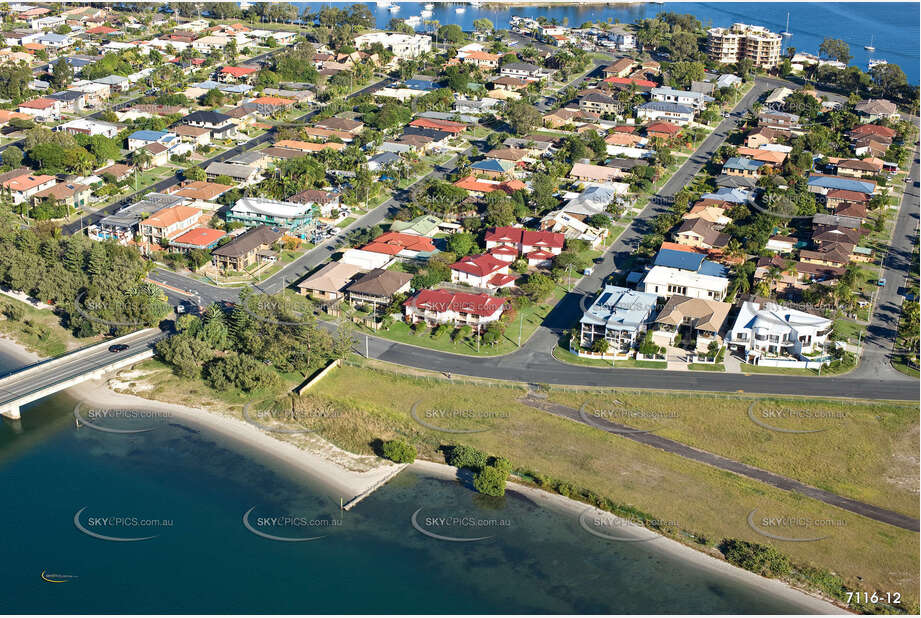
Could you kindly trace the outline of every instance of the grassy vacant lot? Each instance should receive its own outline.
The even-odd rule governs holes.
[[[918,517],[918,407],[900,403],[864,402],[794,398],[756,398],[732,395],[710,395],[612,390],[604,394],[563,392],[550,393],[551,400],[577,408],[585,404],[587,409],[642,411],[653,418],[617,418],[620,422],[643,429],[654,429],[657,434],[752,465],[785,475],[832,492]],[[811,433],[786,433],[765,428],[750,419],[749,408],[757,421],[778,429],[815,432]]]
[[[514,465],[594,490],[620,504],[631,505],[664,520],[677,521],[681,530],[706,538],[711,546],[726,536],[774,545],[798,564],[825,567],[841,575],[853,590],[899,590],[908,601],[916,603],[918,535],[854,515],[813,500],[723,472],[527,407],[517,401],[526,390],[485,381],[464,385],[426,377],[415,377],[378,370],[346,366],[330,374],[308,397],[338,410],[342,415],[324,421],[320,433],[347,450],[370,453],[373,439],[403,437],[417,446],[422,456],[440,461],[439,445],[463,443],[510,459]],[[917,498],[908,487],[912,482],[917,492],[917,418],[909,406],[869,405],[848,407],[850,431],[838,429],[828,437],[774,435],[746,420],[746,401],[707,395],[685,398],[681,395],[644,393],[618,394],[618,398],[644,407],[685,412],[665,434],[715,450],[864,499],[891,497],[884,505],[917,514]],[[746,523],[752,508],[764,516],[783,515],[843,521],[844,525],[822,532],[831,538],[815,542],[777,542],[755,533]],[[417,418],[442,428],[489,429],[479,433],[457,434],[422,427],[409,413],[415,402]],[[551,390],[550,398],[577,405],[589,395]],[[807,406],[822,408],[846,405],[838,402],[810,401]],[[758,405],[778,406],[775,399]],[[805,405],[801,399],[787,405]],[[712,414],[713,422],[701,422]]]

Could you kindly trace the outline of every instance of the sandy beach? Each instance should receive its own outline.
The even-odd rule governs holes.
[[[201,427],[252,448],[265,455],[297,470],[327,489],[332,495],[341,497],[348,506],[354,505],[407,467],[376,458],[349,453],[330,444],[318,436],[310,436],[314,447],[308,450],[290,442],[280,440],[251,424],[221,413],[158,401],[111,390],[107,384],[118,380],[87,381],[68,390],[68,394],[89,405],[115,408],[151,410],[170,415],[182,422]],[[666,537],[661,537],[652,541],[656,550],[692,563],[696,567],[710,570],[759,588],[768,594],[782,598],[801,607],[806,614],[845,614],[850,613],[831,602],[796,589],[781,581],[763,577],[737,567]],[[578,518],[587,509],[591,509],[591,514],[610,519],[618,519],[609,513],[568,498],[532,487],[510,482],[507,488],[543,507]],[[447,464],[418,460],[408,468],[419,474],[451,480],[457,479],[457,469]],[[8,338],[0,338],[0,357],[10,358],[22,364],[28,364],[42,359]],[[653,532],[643,529],[633,533],[648,536]]]

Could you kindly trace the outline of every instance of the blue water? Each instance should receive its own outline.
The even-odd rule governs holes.
[[[310,479],[236,443],[168,418],[142,424],[155,428],[144,434],[116,435],[73,426],[73,401],[64,394],[25,407],[20,423],[0,419],[0,484],[3,488],[3,558],[0,562],[4,613],[403,613],[629,613],[798,613],[802,608],[676,558],[656,547],[657,541],[630,543],[603,540],[584,532],[574,514],[545,509],[520,496],[486,500],[457,481],[438,480],[406,470],[347,514],[339,513],[337,497]],[[261,531],[284,537],[324,536],[318,540],[295,543],[267,540],[244,529],[242,514],[254,506],[254,516],[291,516],[342,523],[329,528],[261,527],[257,519],[249,519]],[[430,527],[427,517],[469,517],[504,522],[503,527]],[[430,531],[465,538],[484,535],[492,538],[474,542],[447,542],[423,535],[411,525],[411,515],[421,508],[419,522]],[[157,519],[161,526],[99,525],[94,517]],[[112,542],[91,537],[78,530],[73,517],[83,508],[79,523],[89,531],[123,538],[156,537],[140,542]]]
[[[706,25],[726,27],[737,21],[764,26],[778,33],[784,30],[787,12],[790,12],[790,31],[794,36],[785,39],[784,48],[792,46],[801,51],[818,54],[818,48],[824,37],[840,38],[850,45],[851,63],[866,71],[869,58],[884,59],[901,67],[912,84],[919,84],[919,64],[921,3],[902,3],[760,2],[698,3],[670,2],[665,4],[645,3],[618,5],[584,5],[503,7],[496,5],[476,7],[454,3],[436,3],[431,18],[443,24],[455,23],[470,31],[475,18],[487,17],[498,28],[507,28],[511,15],[567,19],[570,27],[577,27],[586,21],[618,20],[623,23],[653,17],[663,11],[693,14]],[[400,2],[400,12],[392,13],[374,3],[366,3],[376,16],[378,28],[385,28],[392,17],[406,18],[420,13],[424,3]],[[873,35],[876,51],[871,54],[863,49]],[[328,3],[297,3],[301,10],[308,5],[315,7]],[[461,15],[454,11],[462,5],[466,10]]]

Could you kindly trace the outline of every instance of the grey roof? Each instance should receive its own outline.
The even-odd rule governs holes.
[[[189,114],[182,119],[182,122],[191,124],[192,123],[199,123],[210,124],[218,126],[223,124],[232,118],[225,114],[219,112],[207,110],[201,110]]]
[[[513,63],[515,62],[502,65],[501,68],[503,70],[512,69],[510,70],[525,71],[531,73],[540,70],[540,67],[533,64],[527,63]]]
[[[380,297],[390,297],[412,280],[412,274],[377,268],[367,273],[345,288],[347,292]]]
[[[46,97],[52,99],[65,102],[74,101],[79,99],[85,96],[83,92],[70,90],[66,90],[64,91],[58,92],[46,95]]]
[[[263,245],[269,245],[273,243],[283,235],[283,231],[263,225],[250,229],[236,237],[225,245],[214,250],[211,254],[227,257],[241,257]]]
[[[260,161],[265,157],[265,152],[258,150],[253,150],[240,153],[227,161],[229,163],[249,166]]]
[[[717,187],[739,188],[754,189],[757,185],[758,179],[754,177],[744,176],[734,176],[726,174],[722,174],[717,177],[715,182]]]
[[[478,120],[475,116],[464,115],[453,112],[426,111],[418,114],[418,117],[439,120],[456,121],[474,124],[478,122]]]
[[[581,318],[580,323],[586,324],[603,325],[606,329],[636,332],[640,326],[649,320],[657,304],[657,295],[648,293],[640,292],[617,286],[606,285],[604,289]]]
[[[205,170],[207,174],[222,175],[226,175],[232,178],[249,178],[257,171],[255,168],[239,164],[215,162],[209,165]]]
[[[687,106],[671,102],[655,101],[651,101],[638,106],[637,109],[686,114],[693,115],[693,109]]]
[[[185,197],[156,193],[149,193],[142,200],[124,208],[104,218],[100,222],[101,227],[108,227],[129,229],[135,227],[144,219],[164,208],[175,206],[187,201]]]

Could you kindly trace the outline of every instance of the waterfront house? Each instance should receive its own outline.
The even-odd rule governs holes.
[[[389,305],[393,300],[394,296],[408,292],[413,275],[403,272],[376,268],[359,277],[344,288],[346,299],[351,303],[359,307],[370,307],[376,312]]]
[[[255,197],[245,197],[238,200],[225,216],[228,221],[239,221],[248,227],[264,225],[292,230],[309,224],[313,219],[313,206],[306,204],[294,203]]]
[[[513,286],[516,278],[509,274],[509,263],[488,254],[466,256],[457,262],[451,265],[451,281],[457,283],[464,283],[475,287],[489,289],[497,289]]]
[[[640,105],[636,107],[637,119],[654,120],[665,120],[680,125],[685,125],[693,121],[694,116],[694,112],[693,108],[675,103],[670,103],[655,101],[651,101]]]
[[[666,299],[675,294],[696,298],[722,300],[727,293],[729,281],[726,268],[720,264],[707,260],[702,255],[665,249],[658,252],[653,266],[646,274],[641,283],[643,291]]]

